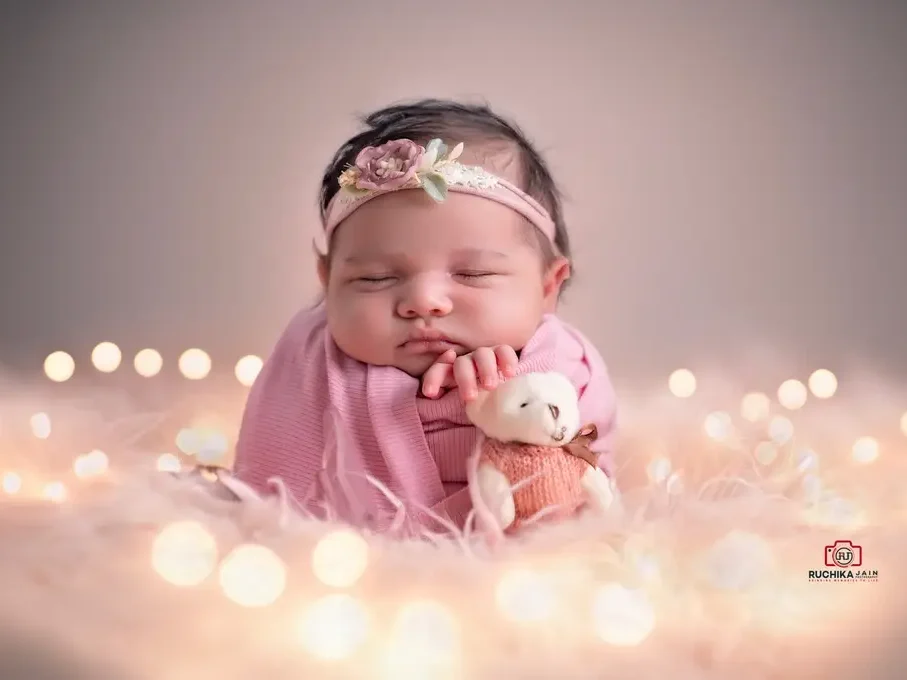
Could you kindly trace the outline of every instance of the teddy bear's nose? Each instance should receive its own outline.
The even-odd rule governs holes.
[[[548,407],[550,412],[552,416],[556,421],[559,416],[559,409],[556,405],[552,404],[549,404]]]

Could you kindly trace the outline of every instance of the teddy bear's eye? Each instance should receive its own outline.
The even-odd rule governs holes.
[[[529,404],[529,402],[527,401],[525,402],[523,402],[520,406],[520,408],[524,408],[528,406]]]

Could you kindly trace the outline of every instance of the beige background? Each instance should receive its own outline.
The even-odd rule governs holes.
[[[0,358],[36,373],[46,353],[62,347],[84,357],[99,340],[114,340],[129,353],[149,344],[173,355],[189,346],[205,347],[225,366],[247,352],[266,353],[293,310],[316,292],[309,248],[318,178],[334,149],[354,128],[354,114],[403,98],[431,95],[483,98],[520,122],[548,155],[569,197],[568,214],[578,255],[576,283],[564,312],[598,343],[618,380],[656,378],[681,364],[736,363],[768,348],[796,362],[761,376],[773,387],[791,366],[806,372],[822,364],[838,370],[856,358],[907,375],[904,306],[907,198],[907,12],[905,3],[880,1],[548,2],[209,2],[7,2],[0,17],[2,108],[0,181]]]

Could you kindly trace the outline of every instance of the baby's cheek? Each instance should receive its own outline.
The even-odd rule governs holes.
[[[365,363],[378,363],[384,360],[385,346],[387,342],[389,313],[386,300],[382,300],[380,295],[368,296],[358,295],[337,296],[328,300],[328,318],[331,333],[339,347],[347,354]]]
[[[531,337],[541,320],[542,312],[539,304],[528,291],[508,287],[496,290],[473,291],[474,294],[464,301],[461,311],[470,318],[475,332],[483,338],[482,344],[490,345],[505,344],[519,348]]]

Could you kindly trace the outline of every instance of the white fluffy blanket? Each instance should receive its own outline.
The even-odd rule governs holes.
[[[176,477],[156,469],[159,453],[171,450],[178,429],[211,417],[234,432],[241,396],[183,386],[180,400],[162,392],[170,413],[154,416],[135,394],[67,385],[28,387],[5,382],[0,399],[0,589],[0,678],[135,678],[160,680],[322,678],[672,678],[904,678],[904,575],[907,571],[904,488],[905,440],[897,422],[907,403],[877,382],[854,383],[828,401],[810,400],[803,409],[739,417],[742,392],[724,381],[700,377],[700,391],[688,400],[675,399],[662,388],[643,398],[624,397],[620,477],[623,504],[612,515],[537,529],[492,555],[475,537],[401,542],[350,533],[294,515],[277,498],[236,502],[214,492],[220,487],[204,476]],[[811,581],[810,571],[826,570],[826,547],[845,540],[861,548],[861,566],[844,569],[844,580]]]

